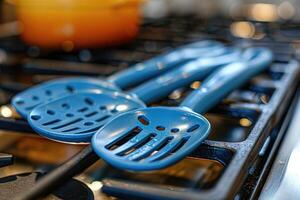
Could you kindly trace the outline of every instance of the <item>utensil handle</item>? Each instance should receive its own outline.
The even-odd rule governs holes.
[[[129,91],[138,96],[141,100],[147,104],[154,102],[163,98],[178,88],[183,87],[193,82],[193,81],[200,80],[217,68],[224,65],[235,61],[239,59],[240,55],[240,50],[233,48],[227,48],[225,53],[219,56],[214,57],[202,58],[197,59],[189,62],[175,69],[147,82]]]
[[[189,108],[199,113],[203,113],[205,112],[215,105],[230,92],[244,84],[248,80],[253,76],[259,73],[267,68],[272,61],[273,57],[272,53],[269,49],[257,47],[246,49],[242,57],[242,62],[238,62],[227,65],[217,70],[213,73],[203,82],[201,87],[190,94],[186,98],[181,104],[180,106]]]
[[[146,61],[137,64],[127,69],[121,71],[107,78],[108,81],[113,83],[123,89],[136,85],[157,75],[175,67],[183,63],[196,58],[206,56],[211,56],[218,55],[224,46],[220,43],[215,41],[205,40],[207,41],[203,41],[190,44],[177,48],[172,51],[155,57]]]
[[[90,145],[82,150],[77,154],[69,160],[53,170],[39,179],[35,185],[29,190],[25,191],[20,195],[13,199],[18,200],[28,200],[37,199],[40,197],[45,196],[49,194],[69,180],[76,175],[82,172],[87,168],[97,161],[99,158],[93,151]]]

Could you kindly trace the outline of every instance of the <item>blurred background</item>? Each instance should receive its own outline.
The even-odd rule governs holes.
[[[183,15],[187,15],[191,14],[196,15],[200,17],[207,18],[217,16],[221,16],[228,17],[234,19],[249,19],[269,22],[273,21],[290,20],[295,20],[299,19],[299,10],[297,9],[299,5],[299,1],[282,1],[278,0],[270,1],[234,0],[225,1],[221,0],[213,0],[208,2],[200,0],[189,0],[185,1],[179,0],[171,1],[173,0],[165,0],[161,1],[157,0],[153,0],[145,3],[144,10],[145,16],[150,17],[160,17],[165,16],[170,14]],[[156,7],[156,9],[152,8]]]
[[[253,1],[247,0],[212,0],[210,1],[200,0],[128,0],[92,1],[88,3],[83,3],[79,1],[68,1],[56,0],[52,1],[20,0],[7,0],[2,2],[0,9],[1,13],[0,20],[2,23],[0,27],[0,37],[4,37],[14,35],[20,35],[23,40],[28,44],[46,48],[60,48],[65,51],[71,51],[80,48],[94,48],[121,44],[136,37],[138,32],[139,26],[149,19],[156,19],[165,18],[169,16],[191,16],[205,20],[218,17],[219,20],[226,19],[230,19],[234,21],[230,26],[231,33],[235,36],[245,38],[255,37],[257,32],[253,23],[258,22],[271,22],[286,23],[290,21],[297,22],[300,18],[299,8],[300,2],[296,0]]]

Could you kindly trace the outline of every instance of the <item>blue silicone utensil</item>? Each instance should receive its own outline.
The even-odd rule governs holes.
[[[240,52],[238,49],[228,48],[226,53],[220,56],[209,58],[200,58],[195,61],[190,61],[194,64],[188,63],[178,68],[175,74],[171,71],[163,75],[164,78],[149,85],[147,82],[136,88],[131,95],[119,92],[108,92],[96,90],[91,90],[74,94],[60,98],[39,106],[33,109],[28,119],[29,123],[36,132],[44,136],[54,140],[58,140],[66,142],[89,142],[93,134],[113,117],[120,113],[144,107],[153,98],[158,99],[167,95],[167,92],[171,92],[176,89],[184,86],[207,75],[213,70],[225,64],[238,60],[240,57]],[[170,74],[173,81],[169,84],[167,84],[170,80],[168,74]],[[162,80],[167,81],[164,85]]]
[[[245,56],[250,56],[249,59],[239,62],[229,64],[215,71],[205,80],[200,88],[194,91],[181,103],[179,107],[157,107],[143,108],[121,114],[115,117],[94,134],[92,141],[93,150],[105,161],[118,168],[129,170],[140,171],[155,170],[167,167],[177,162],[189,154],[201,144],[203,140],[207,138],[210,130],[210,125],[208,120],[200,114],[205,112],[217,103],[231,91],[245,83],[249,78],[267,68],[271,62],[273,57],[271,51],[263,48],[254,48],[246,51]]]
[[[182,63],[201,57],[217,56],[223,53],[226,49],[221,43],[214,41],[207,40],[186,45],[164,54],[158,56],[141,63],[108,77],[107,81],[95,78],[81,77],[65,78],[48,81],[32,87],[14,96],[11,103],[18,113],[25,118],[27,117],[33,108],[47,101],[63,96],[90,89],[97,89],[109,91],[119,91],[121,87],[123,89],[141,82],[173,68]]]

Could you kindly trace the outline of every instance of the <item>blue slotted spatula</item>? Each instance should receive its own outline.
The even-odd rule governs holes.
[[[226,96],[229,92],[245,83],[249,78],[267,68],[272,60],[272,55],[271,51],[261,48],[254,48],[244,54],[246,56],[252,56],[246,61],[229,64],[217,70],[204,81],[200,88],[191,93],[178,107],[159,107],[143,108],[121,114],[115,117],[94,134],[92,141],[92,146],[94,150],[101,158],[117,168],[140,171],[155,170],[164,168],[177,162],[189,154],[200,145],[203,140],[208,136],[210,129],[210,125],[206,118],[199,114],[205,112]]]
[[[166,71],[180,64],[200,57],[215,56],[222,54],[226,49],[221,43],[214,41],[207,40],[189,44],[162,55],[158,56],[115,74],[109,77],[107,81],[94,78],[83,77],[65,78],[48,81],[28,89],[14,96],[11,103],[18,113],[25,118],[27,117],[33,108],[49,100],[61,97],[62,96],[72,94],[84,90],[93,89],[97,89],[109,91],[117,91],[139,83]]]
[[[132,91],[135,95],[131,95],[118,92],[105,92],[97,90],[87,91],[78,93],[60,98],[41,105],[33,109],[28,119],[30,124],[36,132],[51,139],[67,142],[89,142],[93,134],[108,121],[117,114],[138,108],[145,107],[145,103],[151,102],[152,98],[159,99],[176,89],[185,86],[194,81],[202,78],[208,74],[213,70],[225,64],[238,60],[240,57],[240,51],[236,49],[228,48],[226,53],[220,56],[208,58],[200,58],[182,66],[175,70],[167,73],[161,76],[162,79],[158,78],[150,85],[146,82]]]

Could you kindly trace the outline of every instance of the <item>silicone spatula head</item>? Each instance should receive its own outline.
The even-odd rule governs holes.
[[[108,82],[95,79],[91,78],[84,78],[65,78],[56,80],[48,81],[33,87],[22,92],[16,95],[12,100],[12,104],[19,114],[20,113],[25,119],[32,110],[32,109],[41,104],[46,102],[63,96],[72,94],[78,91],[87,90],[91,90],[95,89],[107,91],[119,91],[119,88]]]
[[[120,113],[136,109],[145,107],[144,103],[134,97],[117,92],[105,92],[97,90],[90,90],[81,93],[77,93],[51,101],[47,104],[43,104],[35,108],[30,114],[28,118],[29,123],[36,132],[50,139],[66,142],[90,142],[92,135],[114,116]]]
[[[112,120],[97,132],[92,139],[93,148],[99,156],[117,168],[140,171],[160,169],[175,163],[185,155],[189,154],[202,141],[207,137],[210,129],[210,124],[203,116],[192,111],[181,108],[161,107],[154,107],[152,108],[140,109],[136,111],[131,111],[120,115]]]

